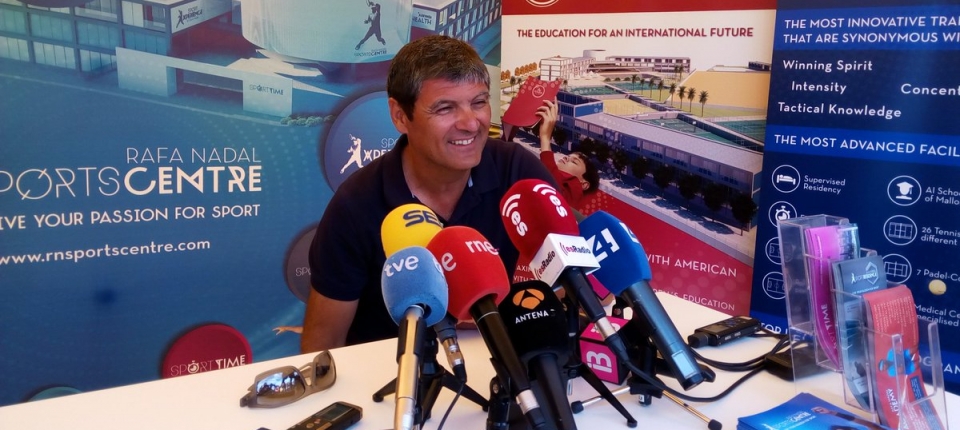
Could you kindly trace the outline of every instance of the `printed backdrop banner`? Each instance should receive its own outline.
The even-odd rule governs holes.
[[[712,2],[708,5],[660,1],[627,2],[535,1],[504,2],[501,105],[507,109],[519,86],[529,75],[552,81],[561,79],[559,133],[554,133],[555,150],[567,153],[575,151],[586,152],[602,171],[600,190],[577,207],[585,216],[602,209],[626,223],[636,233],[646,252],[653,271],[653,288],[732,314],[745,314],[749,311],[757,202],[769,84],[775,9],[775,1]],[[519,132],[515,140],[533,149],[539,148],[536,134]]]
[[[244,0],[223,11],[219,1],[178,2],[176,8],[154,5],[150,14],[117,1],[38,2],[33,7],[15,2],[0,2],[3,35],[0,40],[0,207],[0,374],[4,374],[0,406],[59,393],[75,393],[247,364],[299,353],[299,329],[310,284],[306,253],[316,225],[333,192],[345,177],[393,148],[398,133],[389,121],[384,85],[389,61],[403,43],[426,34],[442,33],[470,41],[494,69],[499,64],[500,2],[489,0],[454,5],[416,4],[403,0],[314,2],[290,0],[265,12],[259,0]],[[437,18],[429,31],[413,27],[412,9]],[[336,32],[311,26],[336,18]],[[462,10],[458,20],[449,20],[443,7]]]
[[[912,290],[919,317],[938,322],[946,389],[956,392],[960,385],[960,216],[960,148],[957,144],[960,86],[955,70],[960,66],[960,6],[956,2],[860,1],[838,3],[822,1],[780,1],[777,15],[764,166],[752,310],[753,315],[781,330],[787,327],[784,283],[777,222],[792,217],[825,214],[845,218],[858,226],[861,246],[878,251],[890,284],[905,284]]]

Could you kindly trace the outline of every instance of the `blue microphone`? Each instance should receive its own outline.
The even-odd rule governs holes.
[[[421,357],[423,353],[424,337],[427,326],[431,326],[443,319],[447,312],[448,298],[447,284],[441,266],[432,253],[422,246],[411,246],[397,251],[387,258],[384,264],[381,276],[381,284],[384,301],[391,318],[400,325],[397,354],[398,370],[396,382],[396,401],[394,423],[394,428],[407,430],[416,428],[416,412],[417,390]]]
[[[601,267],[592,273],[610,292],[624,299],[634,311],[634,317],[649,334],[661,355],[682,387],[687,390],[699,384],[705,379],[703,373],[692,352],[682,338],[649,284],[652,274],[646,254],[637,238],[629,228],[619,220],[606,212],[598,211],[584,219],[579,225],[582,236],[586,238]]]

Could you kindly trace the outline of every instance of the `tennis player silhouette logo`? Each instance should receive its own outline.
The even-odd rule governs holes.
[[[362,143],[361,139],[356,137],[351,134],[350,137],[353,143],[351,147],[347,149],[347,152],[351,154],[350,158],[344,166],[340,170],[340,174],[343,174],[348,167],[356,163],[357,168],[362,168]]]
[[[370,13],[364,21],[365,24],[371,24],[366,34],[355,47],[355,50],[359,50],[362,45],[372,36],[375,36],[376,38],[381,44],[386,45],[386,42],[383,38],[381,32],[381,5],[368,0],[367,3],[371,9]]]

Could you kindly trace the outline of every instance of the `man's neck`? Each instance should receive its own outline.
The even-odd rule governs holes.
[[[462,194],[470,179],[470,171],[461,171],[439,170],[432,168],[417,168],[418,160],[407,153],[405,149],[402,159],[402,167],[406,184],[416,198],[423,204],[427,206],[443,219],[450,219]]]

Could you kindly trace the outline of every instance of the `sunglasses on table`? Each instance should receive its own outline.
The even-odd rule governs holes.
[[[272,408],[287,405],[311,394],[325,390],[334,384],[336,380],[336,370],[333,358],[329,351],[322,351],[315,357],[313,361],[299,368],[292,366],[286,366],[263,372],[257,375],[254,383],[240,400],[240,405],[244,407],[259,408]]]

